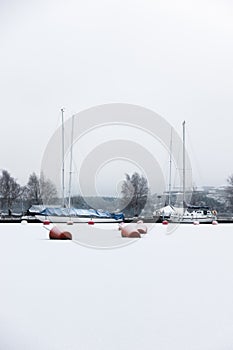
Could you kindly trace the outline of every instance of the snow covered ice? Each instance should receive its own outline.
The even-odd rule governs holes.
[[[90,249],[71,241],[52,241],[48,239],[48,231],[43,228],[42,224],[0,224],[0,274],[1,278],[0,301],[0,349],[9,350],[139,350],[221,350],[233,348],[233,224],[205,225],[181,225],[171,234],[167,234],[168,227],[161,224],[155,224],[146,236],[120,249]],[[118,237],[121,233],[116,230],[112,233]],[[82,225],[76,225],[77,231],[82,229]]]

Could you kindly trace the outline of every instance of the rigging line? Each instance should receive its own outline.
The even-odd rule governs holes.
[[[196,171],[201,182],[203,185],[204,180],[202,172],[200,168],[198,160],[193,146],[192,139],[191,134],[190,136],[189,130],[187,130],[187,134],[188,144],[190,148],[191,152],[191,157],[194,161]]]
[[[68,205],[70,211],[71,201],[71,184],[72,178],[71,180],[72,174],[72,169],[73,153],[73,141],[74,125],[74,114],[72,117],[72,122],[71,135],[71,139],[70,156],[70,166],[69,177],[69,181],[68,198]]]
[[[173,139],[172,141],[173,133],[173,129],[171,126],[170,146],[169,153],[170,153],[169,156],[169,189],[168,187],[169,193],[169,198],[168,200],[170,206],[171,203],[171,187],[172,171],[172,153]]]
[[[78,172],[79,174],[77,162],[74,160],[75,156],[75,146],[74,148],[76,141],[75,143],[75,139],[73,143],[72,157],[72,161],[71,165],[72,169],[72,186],[70,188],[70,195],[71,197],[72,188],[76,187],[77,185],[78,193],[77,193],[78,195],[80,191],[78,179]],[[77,174],[77,177],[73,175]],[[79,157],[76,158],[79,159]],[[76,182],[75,180],[76,178]],[[76,152],[77,154],[77,151]]]
[[[175,176],[173,178],[173,187],[175,187],[177,181],[179,181],[179,188],[180,186],[181,180],[182,180],[180,176],[180,170],[183,170],[179,168],[178,169],[178,165],[176,161],[174,164],[175,174]],[[181,147],[179,147],[178,151],[177,160],[179,164],[182,155],[181,152]]]
[[[65,163],[64,145],[65,140],[64,123],[64,108],[61,108],[62,126],[61,124],[62,132],[62,150],[61,148],[62,154],[62,206],[65,207],[65,167],[64,169]]]

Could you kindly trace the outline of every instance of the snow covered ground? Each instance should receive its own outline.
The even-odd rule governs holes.
[[[233,225],[181,225],[170,235],[167,231],[168,227],[161,224],[154,225],[147,236],[119,249],[91,249],[71,241],[52,241],[48,239],[48,231],[43,228],[42,224],[0,224],[0,349],[5,350],[152,350],[233,350]],[[83,230],[89,231],[93,228],[81,225],[77,230],[76,235]],[[111,233],[119,241],[123,240],[115,228]]]

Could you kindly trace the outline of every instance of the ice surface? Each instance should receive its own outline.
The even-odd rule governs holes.
[[[225,350],[233,348],[233,225],[181,225],[169,235],[166,227],[161,224],[154,225],[148,235],[134,243],[118,249],[90,249],[71,241],[53,241],[48,239],[48,231],[43,228],[42,224],[0,224],[0,231],[0,349],[7,350],[150,350]],[[120,232],[111,227],[113,234],[119,239]],[[77,232],[82,228],[81,224]]]

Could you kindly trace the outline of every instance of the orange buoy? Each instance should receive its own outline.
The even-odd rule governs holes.
[[[124,222],[120,222],[118,225],[118,230],[121,230],[124,226],[128,225]]]
[[[56,226],[55,226],[50,230],[49,234],[49,238],[51,239],[64,240],[72,240],[72,236],[70,232],[66,231],[62,231]]]
[[[72,240],[72,234],[71,233],[67,231],[63,231],[63,233],[62,231],[59,237],[59,239],[64,240]]]
[[[141,237],[140,233],[136,230],[129,232],[125,232],[123,229],[121,232],[121,236],[127,238],[141,238]]]
[[[136,227],[139,233],[142,234],[146,234],[147,232],[147,226],[142,222],[144,221],[138,221]]]
[[[128,238],[141,238],[141,236],[139,232],[134,231],[128,234]]]
[[[125,225],[120,228],[121,230],[121,235],[122,237],[135,238],[141,238],[141,236],[136,224],[130,223],[132,224]]]

